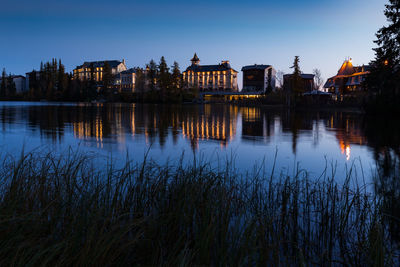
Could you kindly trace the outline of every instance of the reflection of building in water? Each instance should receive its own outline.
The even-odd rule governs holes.
[[[265,110],[259,108],[251,107],[244,107],[240,109],[242,117],[242,139],[244,140],[263,141],[267,141],[269,137],[273,136],[275,131],[275,127],[280,125],[279,121],[275,121],[275,115]]]
[[[73,127],[74,137],[81,139],[85,139],[89,137],[95,137],[97,146],[99,147],[103,147],[103,125],[101,119],[97,118],[95,121],[89,122],[75,122],[73,123]]]
[[[367,144],[367,137],[363,133],[360,123],[359,117],[354,117],[343,115],[343,113],[339,113],[331,116],[328,123],[327,128],[331,128],[335,130],[335,135],[339,143],[339,146],[342,154],[346,156],[346,160],[350,160],[351,152],[351,145],[359,145],[361,146]]]
[[[236,125],[238,110],[238,108],[234,106],[218,106],[206,105],[203,112],[199,114],[191,114],[182,118],[182,134],[184,138],[190,139],[193,147],[194,148],[198,146],[198,140],[215,140],[220,141],[221,146],[227,146],[228,142],[234,138],[236,134]]]
[[[249,107],[245,107],[247,108],[241,108],[242,120],[242,138],[246,139],[246,137],[262,137],[263,135],[263,127],[264,129],[263,119],[261,115],[261,112],[259,108]]]

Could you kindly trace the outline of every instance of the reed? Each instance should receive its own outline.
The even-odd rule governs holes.
[[[111,164],[100,170],[96,168],[95,159],[74,151],[62,155],[35,153],[22,154],[20,158],[4,157],[0,178],[0,266],[34,266],[75,265],[86,266],[157,265],[174,266],[211,265],[215,266],[268,265],[280,266],[315,265],[331,266],[342,265],[363,266],[367,265],[384,266],[398,264],[398,243],[390,241],[390,234],[382,210],[383,199],[366,189],[367,185],[354,183],[356,173],[350,169],[344,183],[339,185],[327,171],[320,178],[312,177],[304,170],[299,170],[293,175],[268,173],[261,167],[246,175],[239,174],[231,161],[216,170],[204,160],[197,160],[191,164],[182,163],[159,165],[146,158],[139,164],[127,161],[124,167],[117,169]]]

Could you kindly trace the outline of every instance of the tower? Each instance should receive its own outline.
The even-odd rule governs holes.
[[[193,58],[191,59],[192,65],[199,65],[200,61],[200,60],[197,55],[196,53],[195,53]]]

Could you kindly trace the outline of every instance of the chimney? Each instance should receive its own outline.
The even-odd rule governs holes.
[[[125,66],[126,64],[125,59],[123,59],[122,62]]]

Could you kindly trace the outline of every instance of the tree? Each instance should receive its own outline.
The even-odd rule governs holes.
[[[0,89],[0,97],[5,97],[6,95],[7,80],[6,79],[6,71],[3,67],[2,76],[2,77]]]
[[[283,71],[279,70],[278,70],[276,74],[276,80],[278,84],[278,86],[281,90],[283,88],[284,78],[282,77],[286,74]]]
[[[316,90],[320,90],[323,85],[324,81],[322,77],[321,71],[319,69],[315,68],[313,71],[314,77],[314,86]]]
[[[180,71],[179,64],[175,61],[172,67],[172,75],[171,80],[172,87],[174,91],[174,93],[181,93],[182,85],[181,73]]]
[[[113,79],[112,74],[112,70],[108,62],[106,61],[104,62],[103,73],[103,84],[104,90],[108,90],[108,88],[112,85]]]
[[[171,80],[170,77],[169,69],[165,59],[163,55],[160,60],[160,62],[158,66],[158,76],[157,78],[160,90],[161,90],[162,98],[163,102],[165,100],[166,96],[169,92]]]
[[[395,101],[400,95],[400,0],[389,0],[389,2],[386,6],[384,13],[387,18],[388,25],[381,28],[376,34],[377,40],[374,42],[379,46],[374,49],[375,53],[375,59],[370,63],[371,67],[370,74],[366,81],[368,87],[371,92],[383,97],[384,101],[387,102]]]
[[[8,77],[7,85],[6,96],[14,96],[16,93],[16,86],[12,76],[11,73],[10,73]]]
[[[140,68],[136,68],[135,79],[135,91],[139,93],[144,93],[145,89],[146,81],[145,73],[144,73],[143,69]]]
[[[150,90],[153,91],[156,89],[158,73],[157,72],[157,66],[154,60],[152,60],[149,62],[148,69],[147,77],[149,81],[148,82]]]
[[[294,62],[292,67],[290,67],[294,69],[291,79],[292,87],[292,92],[295,96],[300,94],[304,92],[304,86],[302,86],[301,73],[301,72],[299,64],[300,61],[299,56],[295,56]]]

